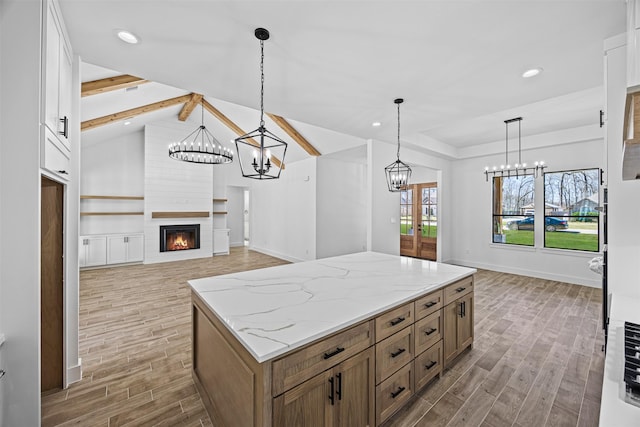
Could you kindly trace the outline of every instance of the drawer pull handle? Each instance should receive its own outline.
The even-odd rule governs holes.
[[[330,358],[344,351],[345,349],[346,348],[337,347],[336,350],[333,351],[329,353],[324,353],[323,357],[325,360]]]
[[[406,351],[406,349],[402,348],[400,349],[398,349],[394,354],[392,351],[391,356],[393,358],[394,358],[398,356]]]
[[[425,367],[428,371],[429,370],[434,367],[437,363],[436,361],[431,361],[429,364],[425,365]]]
[[[404,317],[399,317],[390,321],[391,326],[394,326],[406,320],[406,318]]]
[[[437,304],[437,302],[435,301],[431,301],[425,304],[426,309],[427,308],[429,308]]]
[[[401,393],[405,390],[405,387],[399,387],[396,392],[391,392],[391,397],[394,399]]]
[[[425,331],[425,333],[427,336],[432,334],[433,333],[437,331],[437,329],[435,328],[430,328],[429,330]]]
[[[64,174],[68,175],[68,172],[65,170],[57,170],[57,173]]]
[[[457,291],[458,293],[463,291],[467,288],[465,287],[460,287],[456,289],[456,293]]]
[[[68,138],[68,128],[69,120],[67,116],[63,116],[65,117],[59,119],[59,120],[63,125],[63,129],[62,131],[58,131],[58,134],[63,136],[66,138]]]

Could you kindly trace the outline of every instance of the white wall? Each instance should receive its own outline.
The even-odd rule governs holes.
[[[309,159],[287,164],[285,169],[278,180],[244,180],[250,182],[251,199],[250,206],[251,238],[250,247],[257,250],[292,261],[311,260],[316,258],[316,158]]]
[[[622,181],[622,148],[624,107],[626,91],[626,48],[624,44],[614,43],[605,53],[606,81],[606,118],[607,146],[606,155],[608,164],[606,178],[609,192],[608,205],[608,281],[609,291],[614,293],[640,296],[640,224],[638,212],[640,212],[640,180]]]
[[[145,127],[144,169],[145,173],[144,200],[145,263],[154,263],[196,258],[211,257],[213,252],[212,225],[213,174],[212,165],[190,163],[171,159],[168,155],[168,147],[171,142],[180,141],[193,129],[193,124],[169,123],[149,125]],[[200,249],[165,252],[159,252],[159,225],[200,224]],[[210,215],[206,218],[188,218],[152,219],[153,211],[167,212],[178,211],[207,211]]]
[[[144,196],[144,132],[134,132],[113,140],[82,147],[80,185],[80,194],[86,195]],[[80,235],[97,234],[139,233],[143,231],[144,221],[142,216],[83,216],[80,221]],[[80,202],[82,211],[143,211],[145,201],[114,200],[85,199]]]
[[[0,4],[0,49],[2,56],[0,75],[0,116],[3,122],[0,131],[0,195],[2,200],[0,230],[0,258],[2,265],[0,272],[0,285],[2,296],[0,300],[0,321],[6,337],[3,353],[4,366],[7,373],[1,381],[4,387],[3,426],[36,426],[40,425],[40,299],[40,172],[39,164],[40,118],[40,95],[39,88],[41,64],[40,50],[41,42],[41,1],[3,0]],[[16,43],[16,34],[20,34],[20,42]]]
[[[244,242],[243,234],[244,232],[244,187],[229,186],[227,189],[227,196],[228,200],[227,205],[227,226],[230,230],[230,246],[243,246]]]
[[[3,48],[1,41],[4,36],[0,29],[0,99],[4,99],[3,90],[4,82],[2,78]],[[4,409],[4,381],[0,380],[0,427],[3,427],[4,423],[3,421],[5,412]],[[0,333],[0,334],[4,334],[3,321],[3,305],[1,301],[3,301],[3,287],[0,281]],[[3,209],[2,198],[3,178],[1,173],[0,175],[0,224],[2,224],[2,213]],[[4,370],[5,366],[3,356],[4,349],[0,345],[0,370]],[[3,22],[5,14],[3,2],[0,1],[0,22]],[[0,131],[0,147],[3,147],[3,135]],[[0,279],[2,276],[2,257],[0,257]],[[3,124],[2,115],[0,113],[0,129],[2,129]],[[0,165],[2,165],[2,149],[0,149]],[[0,103],[0,109],[3,107]]]
[[[542,231],[535,236],[536,248],[520,247],[513,245],[492,244],[492,181],[486,182],[483,172],[486,166],[504,163],[504,154],[457,161],[453,163],[452,174],[452,183],[453,209],[451,218],[453,223],[452,262],[470,266],[598,287],[600,283],[600,277],[588,269],[587,262],[598,253],[544,249]],[[534,159],[543,160],[549,165],[547,172],[587,168],[600,168],[604,166],[602,158],[603,140],[597,139],[585,142],[570,143],[565,140],[557,140],[556,146],[523,151],[523,160],[531,164]],[[536,181],[536,206],[541,210],[535,214],[542,218],[543,194],[543,180],[540,176]],[[527,147],[527,137],[522,140],[523,147]]]
[[[367,243],[367,219],[366,208],[367,204],[366,181],[367,177],[366,152],[362,162],[345,161],[330,157],[319,157],[317,161],[316,208],[317,206],[316,223],[316,258],[323,258],[357,252],[365,251]]]

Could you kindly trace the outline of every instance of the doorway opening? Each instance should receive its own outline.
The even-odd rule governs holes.
[[[400,254],[404,256],[410,256],[435,261],[437,260],[438,191],[436,182],[431,182],[411,185],[401,192],[400,205]]]
[[[250,190],[245,189],[243,194],[244,198],[243,221],[243,238],[244,246],[248,247],[250,242],[250,230],[249,226],[250,222],[249,220],[250,216],[249,217],[250,207]]]

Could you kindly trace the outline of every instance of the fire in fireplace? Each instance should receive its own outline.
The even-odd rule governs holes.
[[[160,252],[174,251],[194,249],[200,249],[200,224],[193,224],[191,225],[174,225],[160,226]]]

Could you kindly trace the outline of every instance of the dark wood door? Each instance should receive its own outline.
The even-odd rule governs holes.
[[[63,240],[64,186],[42,176],[41,187],[41,388],[42,392],[62,388],[63,383]]]

